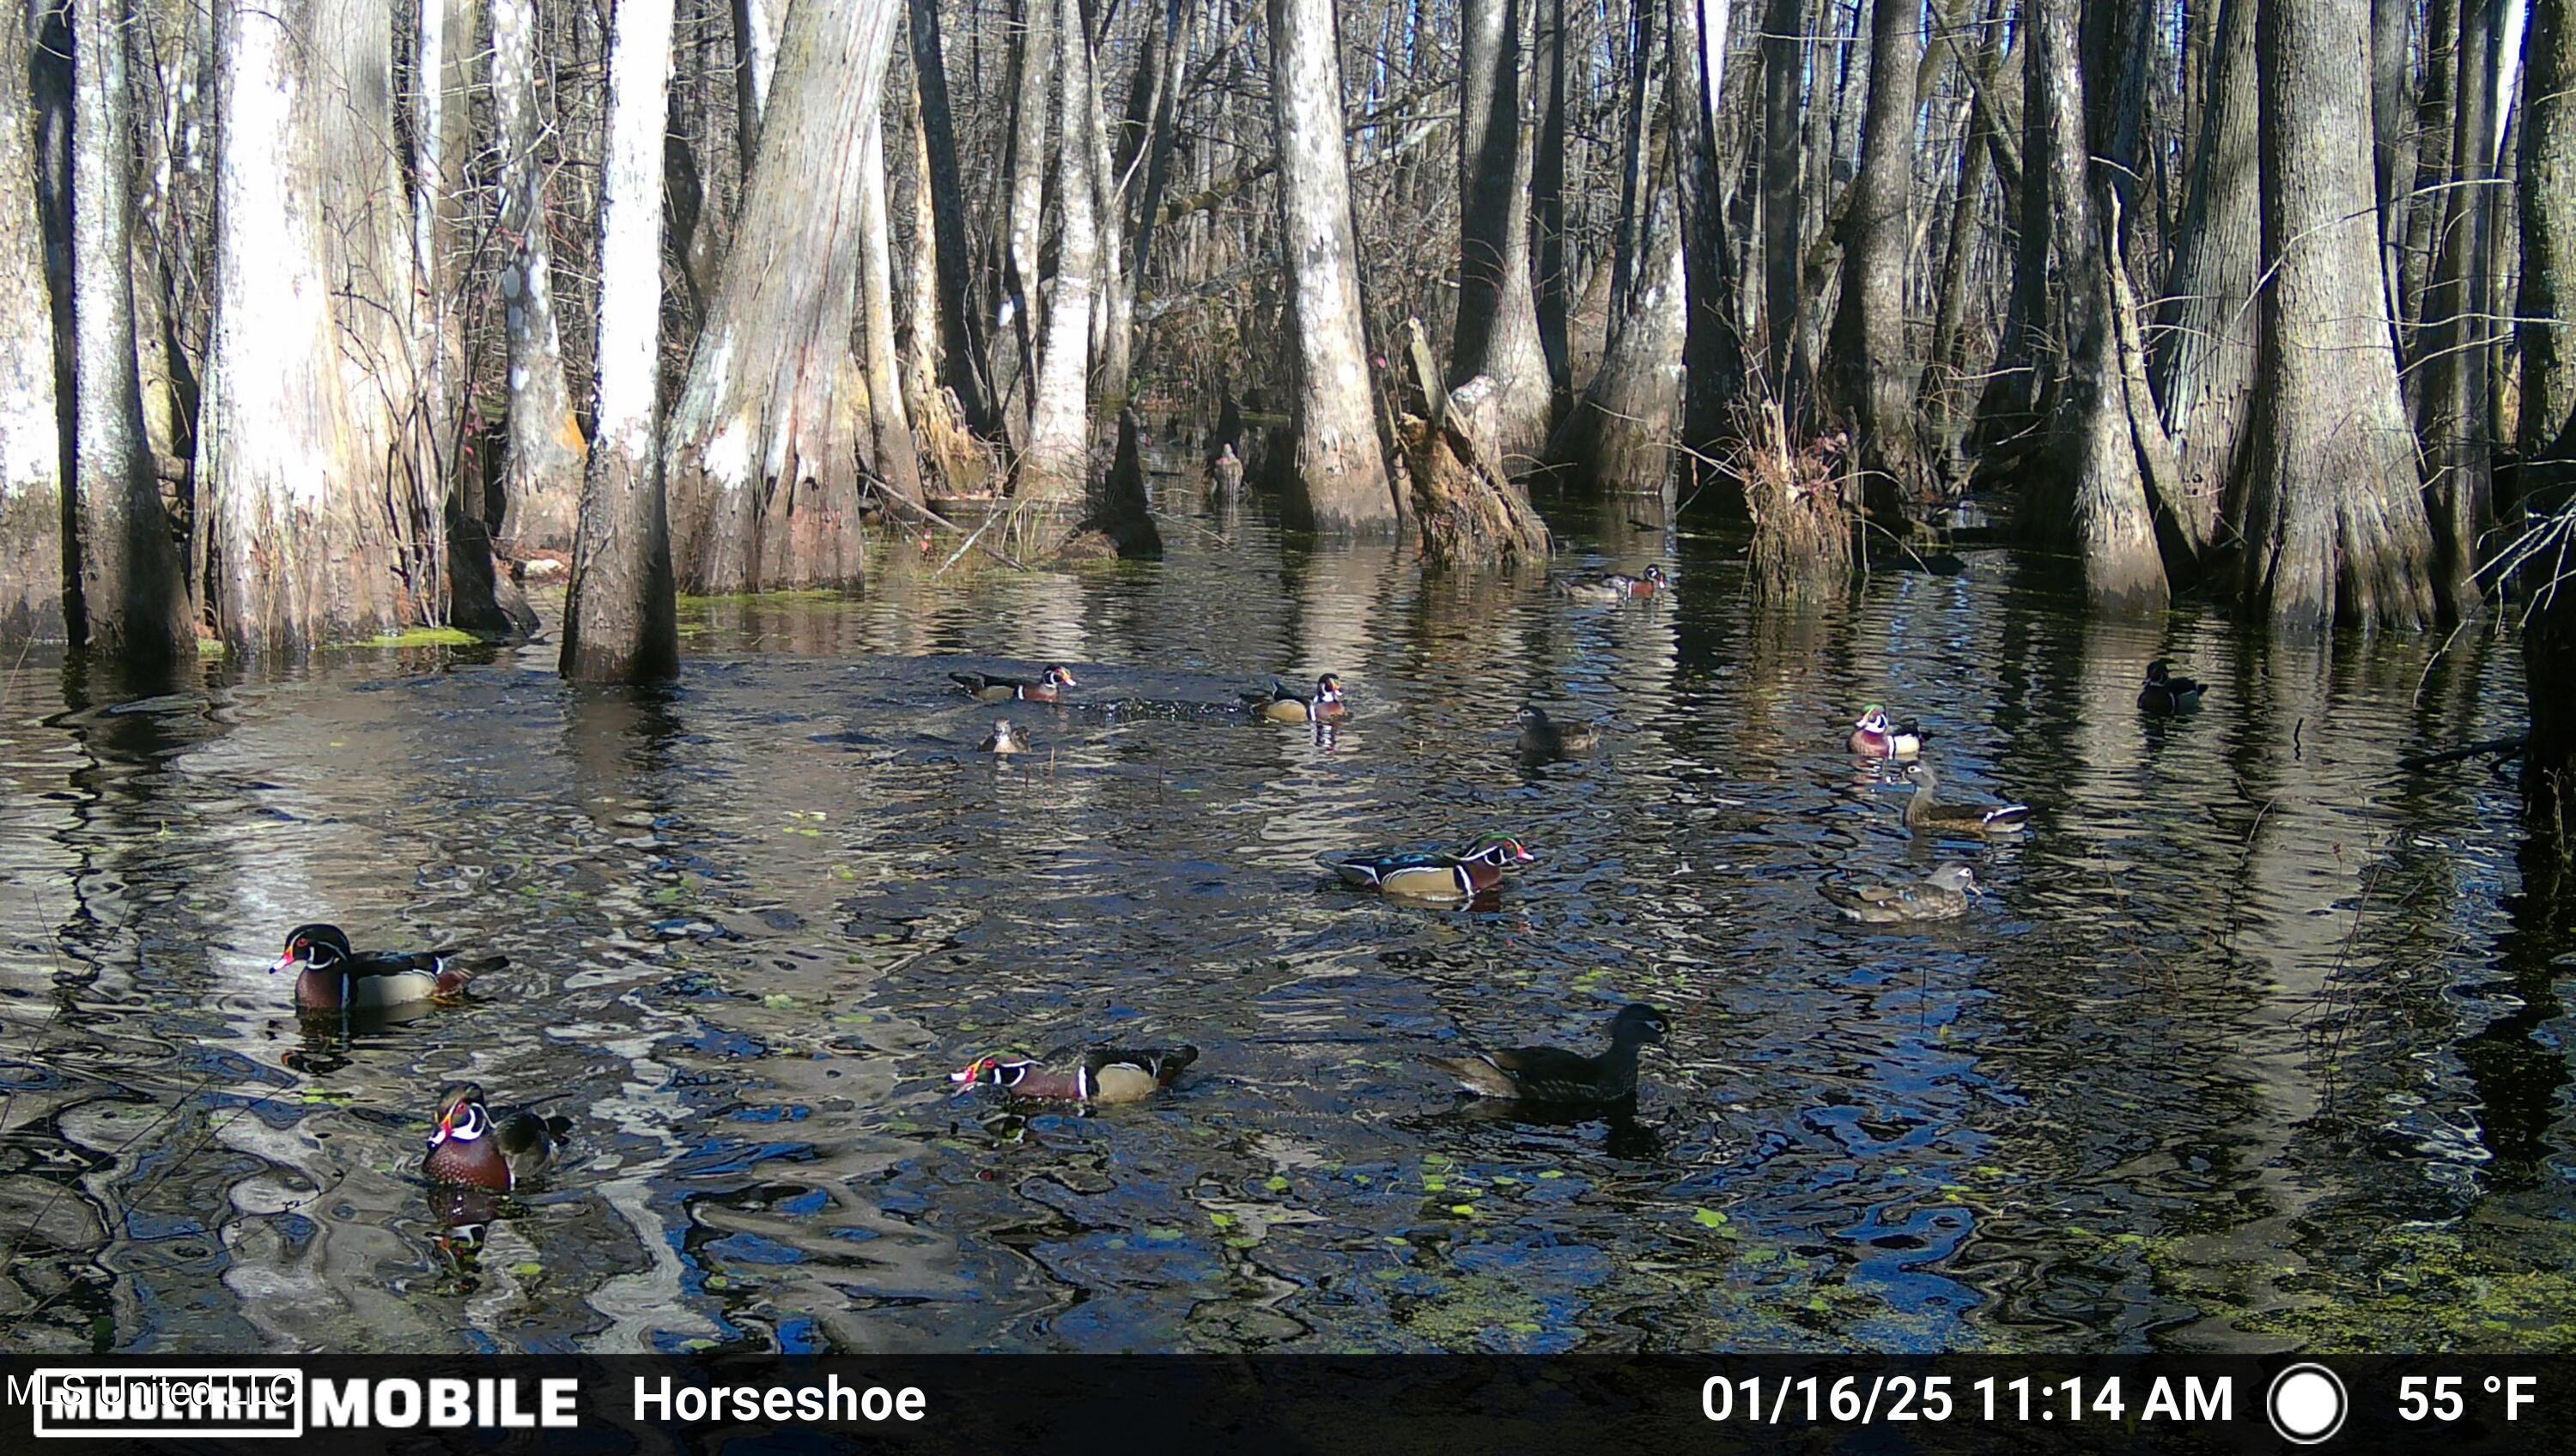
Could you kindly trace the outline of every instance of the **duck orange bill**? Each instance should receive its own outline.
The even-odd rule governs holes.
[[[949,1074],[949,1080],[958,1085],[960,1092],[971,1090],[983,1072],[998,1064],[998,1058],[984,1057],[975,1060],[959,1071]]]
[[[269,972],[273,974],[295,968],[298,964],[297,958],[293,951],[288,951],[269,967]]]
[[[453,1111],[441,1117],[434,1132],[427,1138],[427,1146],[434,1148],[440,1145],[451,1135],[452,1127]]]

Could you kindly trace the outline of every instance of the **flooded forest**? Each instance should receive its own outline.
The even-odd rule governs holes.
[[[0,1290],[0,1349],[2561,1349],[2576,1321],[2576,1116],[2559,994],[2576,940],[2576,0],[30,0],[0,32]],[[1628,1057],[1651,1002],[1658,1044],[1607,1116],[1455,1091],[1425,1057],[1543,1042]],[[475,947],[493,968],[385,1017],[313,1016],[310,936],[337,921],[367,954]],[[543,1180],[459,1185],[437,1171],[462,1083],[563,1115]],[[1073,1109],[1001,1094],[1053,1051]],[[1091,1107],[1100,1089],[1144,1066],[1143,1107]]]

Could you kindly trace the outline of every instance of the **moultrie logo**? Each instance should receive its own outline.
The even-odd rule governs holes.
[[[39,1438],[296,1438],[304,1432],[303,1373],[294,1367],[58,1367],[37,1369],[28,1377],[8,1377],[8,1401],[31,1408],[33,1434]]]

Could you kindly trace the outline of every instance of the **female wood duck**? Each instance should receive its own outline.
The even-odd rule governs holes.
[[[1553,722],[1542,709],[1532,704],[1519,711],[1518,749],[1523,758],[1536,759],[1564,758],[1571,753],[1592,749],[1599,743],[1601,735],[1597,727],[1566,728]]]
[[[1091,1050],[1071,1071],[1050,1072],[1033,1060],[984,1056],[948,1076],[962,1094],[978,1086],[998,1086],[1016,1099],[1108,1104],[1140,1101],[1173,1084],[1198,1055],[1197,1047],[1185,1044],[1176,1047],[1135,1050]]]
[[[1537,857],[1510,835],[1488,832],[1455,854],[1423,851],[1353,855],[1326,855],[1322,862],[1351,885],[1378,890],[1389,896],[1436,903],[1464,903],[1497,887],[1506,867],[1534,862]]]
[[[2168,661],[2159,658],[2148,665],[2146,680],[2137,700],[2139,709],[2150,714],[2166,715],[2194,711],[2199,707],[2207,685],[2191,678],[2170,676]]]
[[[1856,723],[1848,741],[1849,751],[1857,756],[1880,759],[1910,758],[1918,754],[1925,739],[1915,718],[1891,721],[1882,705],[1870,704]]]
[[[981,752],[1005,756],[1025,751],[1029,745],[1009,719],[997,720],[993,731],[978,745]]]
[[[1013,678],[970,672],[955,672],[948,675],[978,701],[992,702],[1023,700],[1050,703],[1061,702],[1062,690],[1080,685],[1073,673],[1063,665],[1049,665],[1035,682]]]
[[[1972,896],[1982,893],[1969,865],[1953,863],[1940,866],[1924,880],[1902,884],[1874,883],[1848,884],[1828,883],[1819,887],[1825,897],[1836,905],[1845,919],[1870,923],[1902,923],[1956,918],[1966,913]]]
[[[1430,1064],[1451,1075],[1465,1092],[1482,1097],[1531,1101],[1603,1103],[1622,1101],[1634,1095],[1638,1084],[1638,1057],[1643,1045],[1662,1041],[1668,1025],[1663,1014],[1653,1006],[1640,1003],[1624,1006],[1612,1023],[1610,1049],[1597,1057],[1551,1047],[1526,1047],[1480,1053],[1456,1059],[1430,1058]]]
[[[1917,785],[1904,810],[1904,821],[1910,831],[1987,837],[2018,832],[2026,826],[2031,811],[2027,805],[2009,804],[1988,808],[1939,804],[1935,798],[1937,775],[1928,763],[1916,762],[1906,769]]]
[[[343,932],[333,924],[312,923],[298,926],[287,935],[283,954],[271,968],[272,973],[301,968],[293,992],[298,1012],[332,1012],[429,1002],[452,1003],[462,999],[473,976],[507,966],[507,957],[497,955],[468,959],[445,953],[384,954],[355,952]]]
[[[1283,722],[1315,722],[1335,720],[1346,716],[1348,711],[1345,693],[1337,675],[1329,672],[1319,676],[1312,696],[1300,695],[1275,678],[1269,693],[1250,693],[1243,695],[1242,701],[1249,710],[1269,720]]]
[[[552,1162],[572,1124],[566,1117],[543,1117],[526,1109],[505,1109],[497,1114],[486,1105],[483,1090],[475,1083],[450,1084],[441,1090],[436,1130],[430,1136],[422,1173],[431,1183],[508,1193],[539,1174]]]
[[[1636,598],[1651,598],[1670,582],[1668,576],[1659,564],[1649,564],[1641,574],[1632,576],[1624,573],[1586,574],[1560,579],[1554,586],[1559,594],[1582,600],[1613,602]]]

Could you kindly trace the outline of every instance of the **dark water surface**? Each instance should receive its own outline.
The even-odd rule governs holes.
[[[702,604],[679,688],[650,700],[563,687],[549,645],[492,661],[352,650],[304,673],[134,704],[34,662],[9,675],[0,714],[0,1327],[12,1349],[2018,1349],[2563,1346],[2576,1316],[2563,898],[2522,896],[2512,783],[2477,763],[2403,772],[2397,759],[2516,727],[2521,669],[2510,640],[2269,645],[2188,613],[2157,624],[2095,623],[1981,555],[1962,576],[1882,575],[1837,614],[1755,616],[1722,542],[1640,537],[1566,565],[1675,561],[1679,594],[1655,606],[1572,606],[1530,582],[1424,579],[1383,547],[1304,553],[1256,519],[1171,528],[1167,562],[1067,577],[888,564],[864,599]],[[2037,805],[2027,843],[1966,854],[1995,892],[1962,924],[1924,930],[1845,926],[1815,888],[1832,873],[1929,869],[1896,820],[1904,789],[1838,750],[1857,708],[1875,699],[1929,723],[1948,787]],[[473,942],[513,958],[471,1004],[348,1037],[300,1029],[269,963],[287,926],[336,919],[364,946]],[[1421,1057],[1540,1039],[1587,1045],[1631,998],[1673,1013],[1633,1122],[1526,1123],[1459,1104]],[[416,1175],[435,1085],[457,1075],[573,1116],[577,1144],[544,1186],[497,1210],[430,1193]],[[1185,1040],[1204,1054],[1174,1095],[1085,1117],[951,1097],[943,1075],[984,1051]],[[1508,828],[1542,855],[1487,910],[1409,910],[1325,886],[1319,850],[1447,844]],[[1075,664],[1082,707],[1016,707],[1039,751],[1001,768],[971,750],[999,713],[960,702],[949,670]],[[1357,714],[1334,734],[1109,701],[1222,704],[1243,688],[1332,669],[1349,683]],[[1608,728],[1597,754],[1533,770],[1514,756],[1510,714],[1526,700]],[[2143,662],[2162,653],[2216,684],[2198,718],[2156,726],[2131,706]]]

